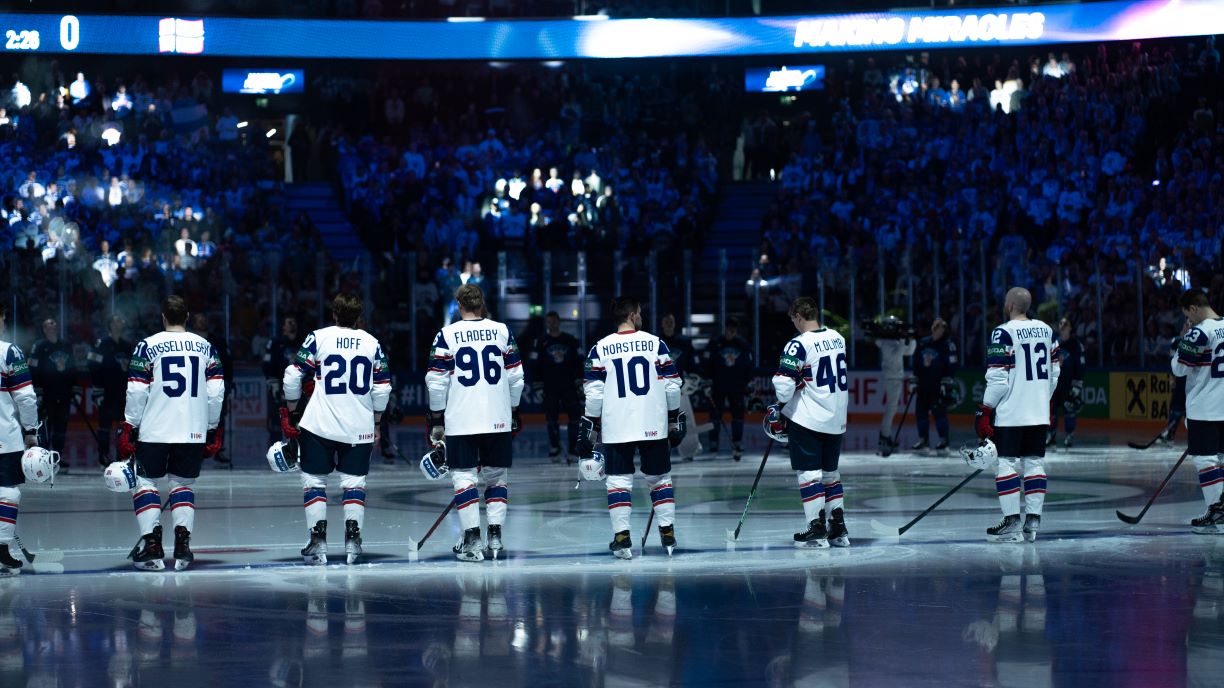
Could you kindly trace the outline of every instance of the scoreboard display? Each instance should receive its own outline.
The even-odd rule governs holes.
[[[900,50],[964,46],[1037,45],[1224,34],[1224,11],[1220,0],[1116,0],[1103,2],[943,10],[914,10],[832,15],[703,19],[609,19],[598,17],[546,20],[485,20],[481,18],[459,18],[443,21],[391,21],[215,17],[0,14],[5,53],[72,53],[126,55],[197,55],[230,57],[407,60],[505,60],[777,55],[786,56],[867,50]]]

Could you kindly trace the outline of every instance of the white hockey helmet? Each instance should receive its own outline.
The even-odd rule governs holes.
[[[440,479],[449,472],[449,468],[446,462],[446,453],[445,442],[440,442],[429,450],[422,458],[420,464],[420,469],[426,479],[433,481]]]
[[[976,448],[972,449],[962,447],[961,452],[968,465],[976,469],[990,469],[997,465],[998,457],[997,447],[991,439],[983,439]]]
[[[580,459],[578,463],[579,475],[582,480],[593,481],[600,481],[605,480],[606,476],[604,455],[599,451],[595,451],[592,456]]]
[[[776,422],[780,417],[780,413],[776,406],[770,406],[767,409],[762,421],[763,427],[765,434],[780,444],[788,444],[789,440],[788,434],[784,431],[780,432],[775,432],[772,428],[772,423]]]
[[[115,461],[106,467],[103,477],[108,490],[119,493],[130,491],[136,487],[137,477],[130,461]]]
[[[41,447],[35,446],[26,449],[22,456],[22,467],[25,478],[32,482],[50,482],[54,485],[54,479],[58,471],[61,459],[59,452],[51,451]]]
[[[299,470],[296,452],[290,448],[290,444],[282,441],[277,441],[270,446],[266,455],[269,465],[272,471],[278,473],[285,473]]]

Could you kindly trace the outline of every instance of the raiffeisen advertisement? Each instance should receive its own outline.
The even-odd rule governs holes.
[[[790,56],[814,53],[985,45],[1031,45],[1224,34],[1224,0],[1142,0],[954,10],[902,10],[879,13],[715,19],[608,19],[596,16],[559,20],[486,20],[471,17],[446,21],[391,21],[66,15],[0,14],[5,52],[164,55],[203,55],[236,57],[409,60],[501,60],[775,55]]]

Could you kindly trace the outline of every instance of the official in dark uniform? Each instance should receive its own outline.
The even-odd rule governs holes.
[[[916,451],[926,449],[929,445],[929,420],[933,415],[939,436],[938,451],[948,447],[949,427],[947,407],[952,400],[952,394],[955,387],[954,376],[959,366],[959,355],[956,345],[947,336],[948,325],[942,318],[936,318],[932,323],[930,336],[921,339],[912,358],[912,367],[916,381],[916,422],[919,439],[911,448]]]
[[[41,394],[40,421],[45,423],[51,449],[58,452],[66,458],[65,447],[68,418],[73,400],[73,388],[78,378],[71,345],[60,339],[58,323],[49,317],[42,323],[44,338],[37,341],[32,347],[29,358],[31,372],[35,388]]]
[[[742,443],[744,423],[746,389],[754,368],[752,353],[749,343],[739,335],[739,320],[730,318],[725,325],[723,336],[711,340],[704,351],[703,364],[707,374],[712,382],[712,408],[711,421],[714,425],[711,435],[710,452],[718,453],[720,432],[724,410],[729,408],[732,418],[732,429],[733,459],[739,461],[742,456]]]
[[[584,357],[577,338],[560,330],[560,317],[554,310],[546,315],[546,332],[536,340],[530,358],[533,363],[535,379],[543,385],[543,399],[550,447],[549,456],[557,461],[561,452],[559,418],[562,411],[566,413],[568,425],[568,456],[577,456],[575,444],[578,430],[578,421],[583,412],[579,404],[579,392],[584,372]]]
[[[677,327],[677,322],[673,313],[666,313],[660,321],[661,328],[659,337],[667,346],[671,355],[672,361],[678,371],[682,376],[687,372],[694,372],[693,347],[691,339],[683,335]]]
[[[282,440],[282,435],[279,408],[285,404],[281,386],[286,367],[293,363],[300,343],[296,318],[289,316],[282,319],[281,333],[266,343],[262,364],[262,371],[266,380],[267,395],[266,404],[266,426],[270,444]]]
[[[92,401],[98,410],[97,444],[100,464],[105,466],[110,464],[110,439],[115,422],[123,422],[129,363],[134,344],[123,337],[126,323],[120,315],[114,315],[108,320],[107,335],[97,340],[89,356]]]
[[[1075,337],[1072,324],[1069,318],[1063,317],[1059,323],[1059,337],[1060,371],[1057,387],[1051,399],[1050,426],[1047,436],[1046,447],[1053,447],[1056,441],[1058,413],[1063,413],[1065,429],[1064,446],[1069,449],[1072,445],[1078,413],[1084,404],[1083,393],[1086,360],[1083,346],[1079,339]]]

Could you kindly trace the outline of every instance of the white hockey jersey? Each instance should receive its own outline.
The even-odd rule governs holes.
[[[521,358],[513,335],[505,324],[483,318],[457,321],[442,328],[435,337],[432,349],[430,367],[426,375],[430,409],[434,411],[445,411],[445,435],[456,436],[511,432],[512,408],[519,406],[524,385],[524,376]]]
[[[138,342],[129,364],[125,414],[127,422],[139,429],[139,440],[147,443],[204,444],[207,430],[216,428],[219,422],[225,389],[221,364],[215,350],[207,340],[193,333],[164,331]]]
[[[32,431],[38,426],[37,402],[27,361],[19,348],[14,344],[0,340],[0,454],[24,451],[24,431],[28,429]]]
[[[293,363],[286,367],[282,382],[286,400],[295,401],[301,399],[303,378],[312,377],[315,381],[314,390],[298,426],[319,437],[347,444],[368,444],[374,441],[374,414],[385,411],[391,392],[391,379],[387,361],[377,339],[363,330],[332,326],[311,332],[304,340]]]
[[[882,377],[887,380],[904,379],[904,356],[912,356],[916,349],[917,340],[911,339],[900,340],[894,339],[877,339],[875,343],[881,351],[881,359]]]
[[[1009,320],[992,331],[986,355],[986,387],[982,402],[995,410],[994,425],[1004,427],[1044,426],[1050,424],[1050,400],[1056,387],[1061,370],[1059,345],[1051,328],[1041,320]]]
[[[584,384],[586,416],[601,418],[601,441],[611,444],[666,439],[668,435],[668,411],[679,409],[682,384],[666,344],[656,336],[645,332],[630,330],[606,336],[591,348],[585,365]]]
[[[1186,377],[1186,418],[1198,421],[1224,421],[1224,317],[1212,320],[1205,320],[1189,330],[1181,339],[1171,364],[1173,374],[1179,377]]]
[[[849,383],[845,340],[837,331],[823,328],[799,334],[787,343],[780,358],[778,369],[772,380],[778,402],[784,404],[782,414],[792,422],[812,431],[829,434],[842,434],[846,431]]]

